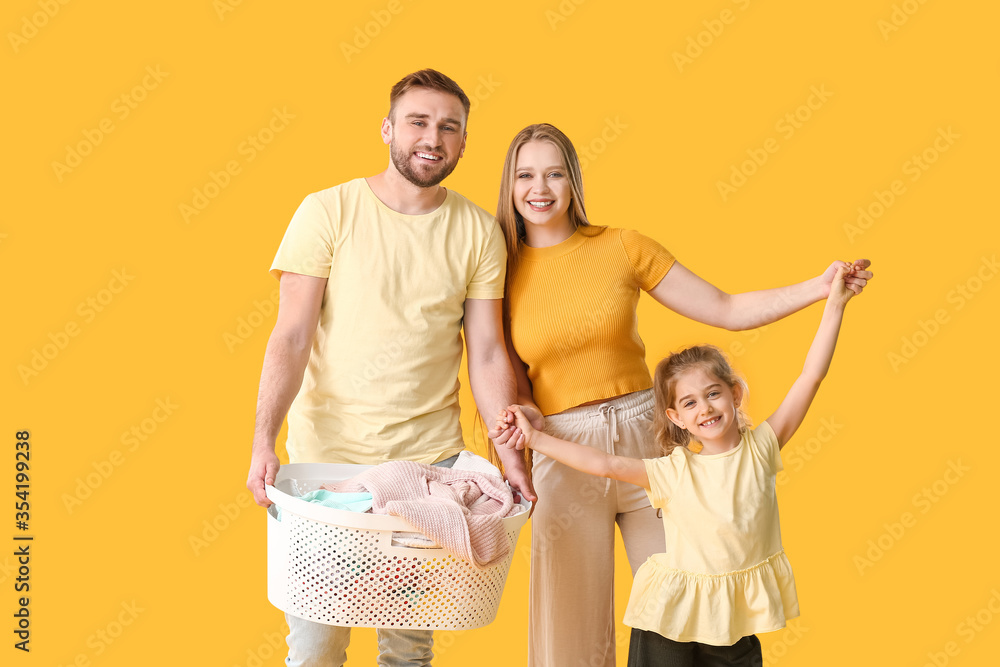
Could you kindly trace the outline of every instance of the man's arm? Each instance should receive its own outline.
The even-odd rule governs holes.
[[[516,401],[517,387],[511,364],[507,355],[502,326],[502,299],[467,299],[465,303],[464,329],[468,356],[468,367],[471,389],[478,408],[486,423],[491,423],[502,410]],[[512,488],[532,502],[537,499],[520,452],[504,447],[496,447],[497,453],[504,467],[506,477]]]
[[[258,505],[266,507],[272,504],[265,494],[265,484],[273,484],[280,463],[275,452],[275,441],[290,406],[300,387],[319,319],[320,309],[327,279],[291,273],[283,272],[280,279],[280,295],[277,321],[269,339],[265,354],[258,396],[251,462],[247,485]]]
[[[656,300],[677,313],[699,322],[733,331],[752,329],[774,322],[828,296],[830,286],[839,267],[846,267],[849,271],[844,282],[854,294],[860,294],[873,274],[868,269],[870,261],[862,258],[852,265],[839,261],[835,262],[820,276],[789,286],[730,295],[715,287],[678,263],[674,264],[663,279],[649,293]]]
[[[517,388],[517,403],[536,430],[544,430],[545,419],[533,398],[533,391],[524,362],[520,358],[513,346],[508,325],[505,329],[505,341],[507,353],[512,366]],[[496,425],[488,431],[488,435],[496,447],[498,453],[501,449],[500,445],[506,445],[511,431],[505,428],[501,429]],[[507,412],[507,423],[513,423],[513,413]],[[523,446],[515,449],[522,450]]]

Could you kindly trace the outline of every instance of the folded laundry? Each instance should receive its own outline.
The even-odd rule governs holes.
[[[371,511],[373,500],[372,494],[366,492],[356,493],[335,493],[321,488],[302,495],[300,499],[309,502],[336,509],[362,513]]]
[[[492,474],[467,470],[443,468],[407,461],[394,461],[381,464],[349,480],[323,485],[323,489],[340,493],[367,491],[373,495],[372,511],[377,514],[387,514],[402,517],[429,538],[457,557],[467,560],[481,568],[489,567],[503,560],[511,549],[502,520],[523,510],[514,504],[512,494],[501,478]]]
[[[421,533],[415,532],[393,532],[390,545],[414,548],[431,549],[438,549],[442,547]]]
[[[492,475],[502,480],[503,476],[500,470],[486,459],[468,450],[463,450],[459,455],[451,470],[463,470],[480,472],[486,474]]]

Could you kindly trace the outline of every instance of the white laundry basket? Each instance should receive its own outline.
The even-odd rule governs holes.
[[[267,497],[274,503],[267,512],[268,570],[268,600],[277,608],[292,615],[320,623],[342,626],[446,630],[474,629],[489,624],[495,618],[520,529],[528,519],[529,502],[521,500],[525,511],[503,521],[511,552],[500,564],[482,570],[442,549],[393,546],[393,532],[420,532],[399,517],[351,512],[324,507],[295,497],[319,488],[324,483],[352,478],[372,466],[337,464],[285,464],[279,469],[274,486],[266,486]]]

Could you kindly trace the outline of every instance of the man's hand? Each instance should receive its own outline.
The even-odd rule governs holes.
[[[268,507],[273,503],[265,496],[265,484],[273,486],[275,478],[280,466],[280,462],[273,449],[254,447],[247,483],[247,487],[253,495],[256,503],[264,508]]]
[[[537,495],[526,469],[521,452],[526,444],[525,436],[514,422],[519,417],[526,428],[531,429],[534,425],[541,429],[544,425],[544,418],[535,407],[513,406],[500,411],[493,429],[489,433],[497,453],[504,465],[505,478],[514,492],[514,501],[519,502],[519,494],[532,503],[537,502]],[[535,423],[530,422],[526,413],[531,414]]]
[[[512,469],[505,465],[505,478],[514,493],[514,501],[519,502],[521,496],[533,503],[537,501],[537,496],[530,478],[527,472],[522,465]]]
[[[251,463],[247,484],[258,506],[267,507],[272,504],[265,495],[264,484],[273,484],[280,465],[274,450],[276,439],[289,408],[300,388],[320,316],[320,311],[327,280],[284,271],[280,279],[280,294],[277,321],[269,339],[265,354],[258,395]]]
[[[512,447],[519,450],[523,448],[523,443],[519,444],[509,441],[513,431],[510,427],[515,421],[514,413],[507,409],[501,412],[494,426],[487,434],[497,447],[502,446]],[[534,405],[518,405],[524,416],[535,430],[544,430],[545,418]]]

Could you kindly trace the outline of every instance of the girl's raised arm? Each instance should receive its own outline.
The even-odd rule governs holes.
[[[777,410],[766,420],[775,433],[780,447],[785,445],[801,424],[830,366],[841,324],[846,303],[856,293],[845,285],[846,268],[840,267],[831,284],[830,291],[818,330],[807,355],[802,372],[793,384]]]
[[[608,454],[576,443],[560,439],[534,429],[522,410],[520,406],[512,406],[507,410],[514,415],[514,422],[510,427],[514,431],[505,444],[509,447],[516,447],[522,443],[530,448],[584,473],[613,479],[637,485],[649,490],[650,486],[644,463],[639,459]],[[498,423],[506,421],[505,415],[501,415]]]

